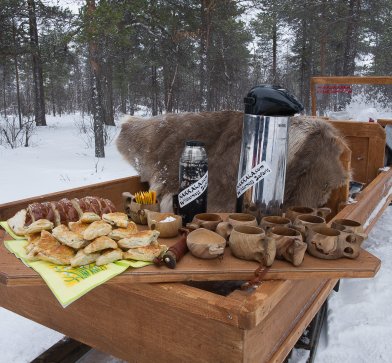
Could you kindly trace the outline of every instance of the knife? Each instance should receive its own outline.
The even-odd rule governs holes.
[[[153,260],[154,264],[158,266],[162,265],[163,263],[169,268],[174,269],[183,256],[189,251],[187,245],[186,241],[189,230],[185,228],[180,228],[179,232],[181,233],[181,238],[160,257]]]

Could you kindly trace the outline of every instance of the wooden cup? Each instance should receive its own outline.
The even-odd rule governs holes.
[[[257,221],[255,216],[249,214],[243,213],[233,213],[235,214],[230,214],[228,217],[228,221],[226,222],[220,222],[217,226],[215,231],[227,240],[229,237],[232,231],[234,226],[238,225],[242,225],[257,226]]]
[[[220,222],[222,222],[222,218],[218,214],[212,213],[201,213],[195,215],[191,223],[188,223],[186,226],[188,229],[193,230],[200,228],[204,228],[209,230],[214,231]]]
[[[222,255],[224,252],[226,244],[226,240],[222,237],[216,233],[210,230],[203,228],[198,228],[188,234],[186,242],[187,242],[187,246],[193,256],[204,259],[212,259]]]
[[[331,209],[326,207],[316,208],[307,207],[301,206],[294,206],[287,208],[287,209],[285,213],[285,217],[289,219],[293,222],[294,222],[296,218],[300,215],[306,214],[315,215],[319,216],[325,219],[327,215],[331,213]]]
[[[288,227],[291,225],[291,221],[287,218],[280,216],[266,216],[261,219],[260,226],[262,228],[268,233],[271,228],[276,227]]]
[[[301,232],[303,238],[305,241],[307,231],[306,227],[311,228],[319,226],[326,226],[326,222],[325,219],[319,216],[309,214],[306,214],[302,215],[298,215],[293,223],[293,228]]]
[[[147,225],[147,215],[145,211],[146,210],[157,212],[161,211],[159,203],[151,204],[140,204],[135,201],[135,196],[128,192],[122,193],[124,204],[124,209],[128,216],[137,224]]]
[[[255,260],[266,266],[271,266],[275,258],[276,252],[276,247],[273,240],[265,235],[265,231],[261,228],[253,226],[240,225],[234,226],[229,239],[229,245],[232,253],[235,257],[247,260]]]
[[[276,247],[276,257],[291,262],[295,266],[299,266],[303,261],[305,253],[307,248],[307,244],[303,240],[302,236],[300,232],[291,228],[279,226],[274,227],[270,228],[267,234],[275,243]]]
[[[362,238],[353,233],[343,232],[336,229],[324,226],[309,229],[306,240],[308,247],[307,249],[308,253],[316,257],[324,259],[337,259],[343,257],[354,259],[358,257],[360,253],[360,246],[363,240]]]
[[[159,237],[168,238],[174,237],[179,234],[179,230],[182,226],[182,217],[171,213],[163,213],[150,211],[146,210],[147,216],[147,223],[150,229],[159,231],[160,233]],[[175,218],[173,221],[162,222],[169,217]]]
[[[348,219],[336,219],[331,223],[331,227],[341,231],[341,232],[354,233],[362,242],[367,238],[367,234],[364,231],[362,224],[354,220]]]

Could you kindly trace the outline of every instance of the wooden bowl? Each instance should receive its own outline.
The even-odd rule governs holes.
[[[171,213],[163,213],[150,211],[146,211],[147,215],[147,223],[150,229],[159,231],[160,233],[159,237],[168,238],[178,236],[179,230],[182,226],[182,217]],[[167,218],[174,219],[173,221],[169,221],[163,222]]]
[[[223,237],[216,233],[210,230],[203,228],[198,228],[188,234],[187,239],[187,245],[191,253],[196,257],[204,259],[212,259],[217,257],[223,254],[226,245],[226,241]]]

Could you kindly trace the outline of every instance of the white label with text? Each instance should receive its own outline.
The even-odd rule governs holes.
[[[269,174],[272,172],[272,171],[268,164],[264,161],[263,161],[257,165],[248,172],[238,181],[237,186],[237,198],[241,196],[246,191],[254,185],[263,179]]]
[[[201,178],[196,182],[192,184],[178,194],[178,198],[179,204],[181,208],[185,206],[193,201],[203,194],[206,189],[207,189],[208,183],[208,172],[206,172],[202,178]]]

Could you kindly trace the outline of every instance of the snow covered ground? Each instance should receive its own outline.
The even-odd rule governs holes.
[[[33,146],[28,148],[8,149],[0,145],[0,203],[48,193],[112,179],[134,175],[135,171],[125,162],[117,151],[113,141],[106,149],[106,159],[95,159],[93,149],[85,147],[87,138],[75,124],[80,125],[81,116],[76,114],[53,118],[48,116],[48,127],[36,129],[32,140]],[[382,266],[375,279],[350,279],[341,281],[340,291],[332,294],[329,303],[328,322],[325,327],[315,361],[328,363],[345,361],[345,363],[376,362],[390,362],[389,344],[392,340],[392,319],[390,304],[392,300],[392,291],[390,287],[392,280],[392,207],[389,207],[377,224],[365,244],[365,248],[382,260]],[[28,362],[59,340],[63,336],[56,332],[6,310],[0,307],[0,363],[19,363]],[[92,351],[80,362],[119,362],[119,360],[96,351]],[[308,352],[296,351],[290,363],[305,362]],[[112,131],[112,141],[118,132],[117,128]]]

